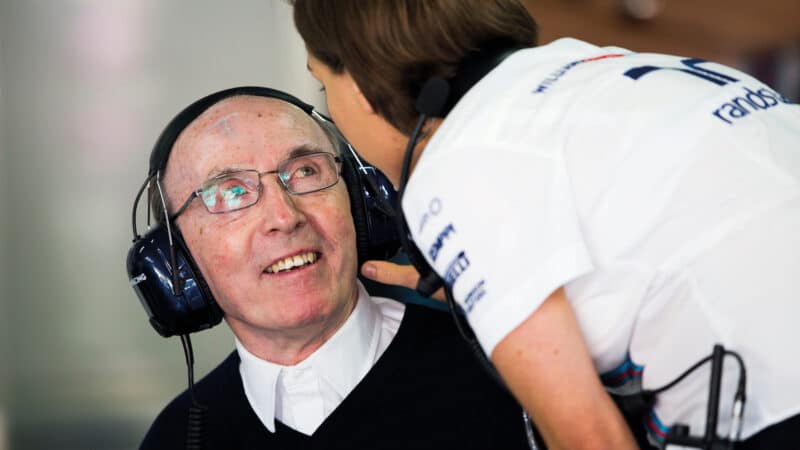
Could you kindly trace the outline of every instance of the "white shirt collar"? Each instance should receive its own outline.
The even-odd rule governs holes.
[[[260,359],[251,353],[235,338],[235,344],[241,360],[240,371],[246,396],[253,410],[262,422],[271,432],[275,432],[276,406],[281,391],[277,388],[279,377],[284,370],[295,368],[310,368],[336,392],[338,399],[335,405],[326,405],[326,415],[314,428],[318,427],[327,416],[355,387],[366,374],[388,344],[379,346],[382,324],[380,311],[359,281],[358,286],[358,300],[352,313],[336,333],[309,357],[295,366],[284,366]]]

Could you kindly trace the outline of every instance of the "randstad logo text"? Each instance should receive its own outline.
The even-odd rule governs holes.
[[[744,93],[729,100],[712,111],[713,116],[730,125],[736,120],[744,118],[753,112],[769,109],[783,103],[790,104],[789,100],[777,92],[764,87],[743,87]],[[671,67],[643,66],[630,69],[623,74],[634,80],[638,80],[644,76],[655,71],[664,70],[676,71],[687,74],[720,86],[739,82],[737,78],[699,66],[707,61],[699,59],[684,59],[679,62],[685,67]]]
[[[792,102],[775,91],[765,88],[754,90],[748,87],[744,87],[744,93],[740,96],[736,96],[713,111],[713,115],[728,124],[733,124],[733,121],[743,118],[753,112],[768,109],[783,103],[788,104]]]

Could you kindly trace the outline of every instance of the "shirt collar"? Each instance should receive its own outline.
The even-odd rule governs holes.
[[[346,321],[332,337],[306,359],[294,367],[312,368],[317,375],[331,385],[336,392],[343,399],[351,392],[369,370],[377,357],[381,323],[379,309],[371,300],[362,284],[358,281],[358,298],[355,308]],[[235,345],[241,360],[240,369],[245,394],[252,408],[261,421],[271,432],[275,432],[276,386],[282,370],[287,367],[261,359],[251,353],[235,337]]]
[[[376,305],[372,302],[363,286],[359,283],[359,297],[355,308],[350,316],[340,329],[326,342],[319,349],[298,365],[302,367],[311,367],[326,381],[331,384],[342,398],[347,396],[369,370],[375,360],[378,346],[380,323],[379,311]]]

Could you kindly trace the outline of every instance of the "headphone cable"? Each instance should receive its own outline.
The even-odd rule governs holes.
[[[148,176],[137,192],[133,206],[131,215],[133,235],[133,242],[135,242],[141,237],[138,233],[136,215],[139,201],[146,187],[148,187],[151,180],[151,177]],[[148,224],[149,222],[149,212],[150,208],[148,206]]]
[[[670,441],[674,444],[704,448],[715,443],[719,443],[715,428],[717,423],[719,391],[722,373],[722,361],[725,356],[733,356],[739,365],[739,377],[733,403],[730,428],[728,438],[722,441],[722,445],[726,445],[728,449],[733,449],[734,443],[740,440],[742,424],[742,420],[746,398],[746,369],[743,359],[737,352],[725,349],[717,343],[712,354],[703,358],[684,371],[671,381],[657,388],[644,390],[633,394],[612,395],[620,409],[628,413],[643,413],[654,406],[657,395],[672,388],[682,381],[689,375],[710,361],[712,362],[711,379],[709,383],[709,397],[706,414],[706,426],[705,435],[701,438],[688,437],[688,427],[681,424],[674,424],[672,428],[677,432],[680,427],[681,433],[669,433],[663,443]],[[687,435],[682,434],[687,431]]]
[[[191,405],[189,406],[186,436],[186,450],[200,450],[207,448],[205,444],[205,421],[208,408],[197,401],[194,390],[194,374],[193,367],[194,361],[192,345],[188,334],[184,334],[180,336],[186,361],[188,380],[188,389],[191,401]]]

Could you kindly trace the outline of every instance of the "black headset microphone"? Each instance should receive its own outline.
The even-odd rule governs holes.
[[[444,118],[464,95],[478,82],[509,56],[521,48],[517,45],[503,41],[486,43],[480,50],[471,52],[458,66],[455,76],[447,80],[439,76],[432,76],[423,84],[415,102],[415,107],[420,116],[411,134],[405,151],[398,194],[398,224],[401,243],[411,262],[420,275],[416,289],[421,295],[429,297],[440,288],[445,287],[446,294],[449,289],[444,282],[429,265],[411,237],[402,209],[402,200],[410,173],[411,159],[425,123],[429,118]]]
[[[419,273],[420,277],[416,289],[422,296],[429,297],[440,288],[444,286],[444,282],[429,265],[411,238],[408,226],[402,208],[402,201],[410,173],[410,166],[413,153],[423,127],[429,117],[443,117],[443,113],[450,91],[449,83],[440,77],[433,77],[425,83],[416,101],[415,106],[420,115],[416,125],[411,134],[404,156],[398,193],[398,204],[399,214],[397,214],[399,233],[402,245],[410,261]]]
[[[441,77],[435,76],[427,80],[416,99],[415,106],[420,116],[412,132],[404,155],[398,192],[398,210],[397,219],[401,244],[409,260],[418,272],[420,277],[416,289],[421,295],[429,297],[439,289],[444,288],[446,302],[458,331],[480,363],[491,377],[507,391],[507,387],[489,359],[485,355],[471,328],[465,321],[463,312],[454,299],[451,288],[432,268],[427,262],[411,236],[402,206],[402,202],[410,173],[411,159],[425,123],[429,118],[440,118],[445,116],[470,86],[460,92],[454,92],[452,96],[451,83]],[[489,68],[481,77],[489,72]]]
[[[508,42],[492,42],[480,49],[469,54],[459,65],[455,76],[447,80],[439,76],[432,76],[423,84],[415,102],[415,107],[420,116],[411,134],[405,151],[398,194],[399,226],[401,243],[411,262],[421,275],[416,289],[422,295],[428,297],[442,287],[448,288],[427,262],[411,238],[402,208],[402,200],[410,173],[411,159],[425,123],[429,118],[444,118],[456,104],[472,87],[509,56],[521,48]]]

